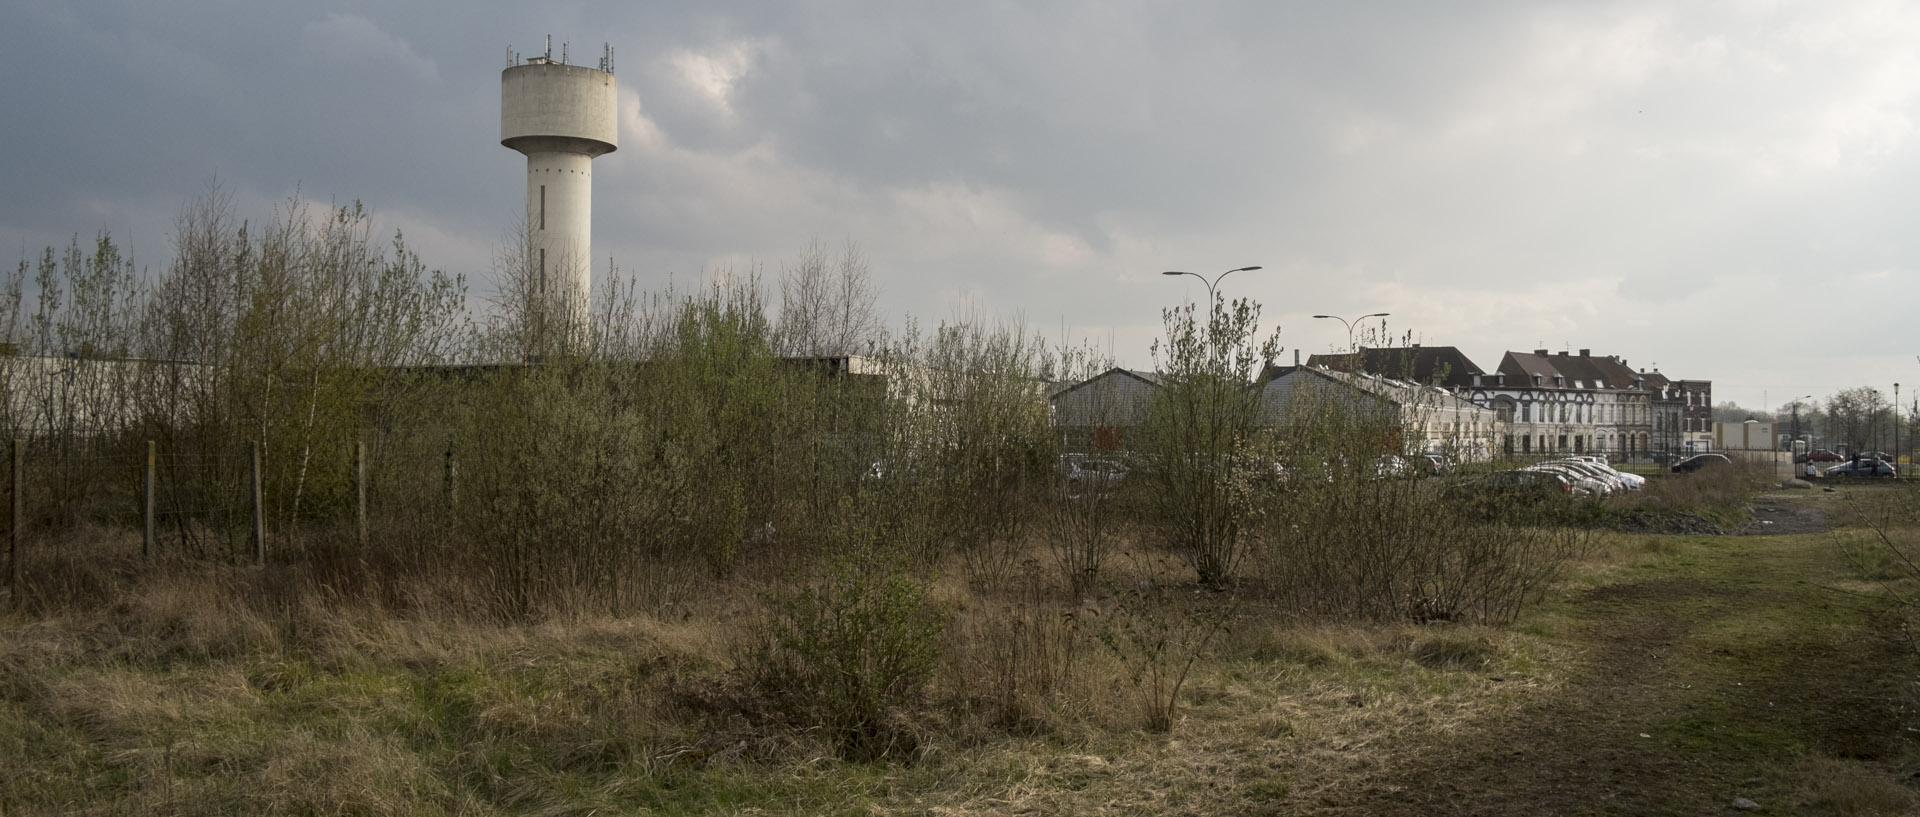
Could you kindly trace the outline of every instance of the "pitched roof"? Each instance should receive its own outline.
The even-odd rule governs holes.
[[[1404,405],[1417,401],[1431,401],[1431,405],[1438,406],[1444,404],[1451,407],[1465,409],[1483,408],[1456,395],[1444,388],[1432,385],[1423,385],[1387,377],[1363,373],[1358,374],[1334,370],[1324,367],[1310,365],[1291,369],[1279,375],[1280,378],[1311,376],[1380,398],[1390,403]]]
[[[1163,378],[1156,372],[1127,369],[1116,367],[1078,382],[1060,384],[1050,392],[1050,399],[1054,399],[1100,380],[1113,376],[1127,377],[1141,381],[1151,386],[1163,386]]]
[[[1307,364],[1337,371],[1366,373],[1386,377],[1405,379],[1428,385],[1440,385],[1453,388],[1469,388],[1473,386],[1473,376],[1486,373],[1455,346],[1431,347],[1416,345],[1408,347],[1367,348],[1357,353],[1331,355],[1311,355]]]
[[[1554,365],[1553,358],[1542,349],[1533,353],[1507,352],[1499,365],[1498,372],[1510,378],[1509,386],[1529,387],[1534,384],[1534,377],[1539,376],[1541,386],[1555,386],[1554,377],[1563,375]]]
[[[1542,386],[1575,389],[1606,389],[1623,390],[1637,388],[1655,389],[1668,383],[1665,377],[1656,372],[1635,371],[1624,359],[1612,355],[1596,356],[1584,349],[1577,354],[1566,352],[1550,353],[1546,350],[1535,350],[1531,353],[1507,352],[1502,361],[1499,371],[1524,386],[1532,384],[1531,375],[1542,375]],[[1557,374],[1562,380],[1556,385],[1553,380]]]

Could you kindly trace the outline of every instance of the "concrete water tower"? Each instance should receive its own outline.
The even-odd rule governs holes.
[[[545,54],[522,61],[510,51],[501,86],[501,144],[527,156],[526,251],[531,294],[560,299],[579,327],[585,327],[591,282],[592,159],[617,149],[617,87],[614,79],[611,48],[606,48],[598,69],[568,64],[565,53],[554,61],[549,37]]]

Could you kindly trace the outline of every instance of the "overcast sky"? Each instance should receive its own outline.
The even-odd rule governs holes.
[[[1919,393],[1920,290],[1920,6],[1898,2],[1123,2],[456,3],[3,1],[0,58],[0,247],[17,256],[108,229],[149,266],[165,264],[174,215],[216,178],[255,219],[290,195],[368,205],[384,231],[401,228],[430,265],[480,278],[524,205],[524,158],[499,144],[499,78],[509,48],[532,57],[549,33],[585,66],[614,46],[621,107],[620,150],[595,161],[593,251],[653,287],[756,266],[773,275],[811,240],[858,242],[871,259],[886,314],[933,321],[965,311],[1022,318],[1051,340],[1091,337],[1125,363],[1145,368],[1162,307],[1207,294],[1199,282],[1158,273],[1265,266],[1225,278],[1223,291],[1259,300],[1286,347],[1311,354],[1346,346],[1346,329],[1310,315],[1390,312],[1389,332],[1461,349],[1490,371],[1506,350],[1590,348],[1675,377],[1713,379],[1716,399],[1756,407],[1860,385]]]

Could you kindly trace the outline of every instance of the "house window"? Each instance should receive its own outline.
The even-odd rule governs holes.
[[[539,190],[539,229],[546,230],[546,185],[540,185]]]
[[[1522,447],[1522,453],[1531,453],[1532,449],[1532,435],[1522,435],[1521,439]]]

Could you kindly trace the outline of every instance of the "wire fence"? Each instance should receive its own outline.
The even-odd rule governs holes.
[[[297,463],[277,463],[299,486],[267,491],[274,467],[257,442],[240,452],[168,447],[154,440],[136,444],[15,439],[6,442],[6,506],[4,591],[15,603],[24,597],[35,555],[75,534],[96,530],[104,537],[139,531],[138,562],[187,561],[255,565],[294,556],[276,551],[276,546],[304,544],[318,535],[366,546],[371,525],[410,529],[446,523],[440,512],[453,509],[459,493],[459,459],[453,446],[430,453],[381,457],[381,448],[356,440],[323,457],[304,456]]]

